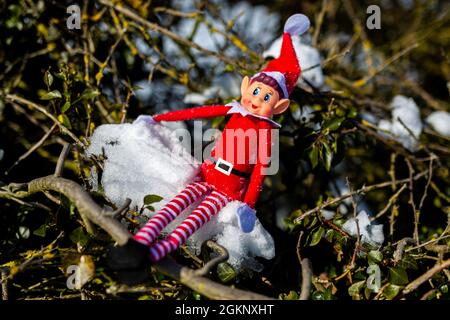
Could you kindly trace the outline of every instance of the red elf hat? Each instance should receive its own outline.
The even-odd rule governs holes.
[[[296,35],[301,35],[309,29],[310,23],[308,17],[302,14],[295,14],[290,16],[286,22],[284,28],[281,51],[279,57],[270,61],[266,67],[258,73],[253,76],[252,79],[263,73],[277,81],[278,84],[283,92],[284,98],[288,98],[292,91],[300,75],[301,70],[292,41],[291,36]]]

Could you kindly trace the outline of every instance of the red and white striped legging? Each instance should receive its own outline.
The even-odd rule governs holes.
[[[134,237],[135,240],[150,247],[150,258],[154,263],[160,260],[172,251],[178,248],[181,244],[185,243],[188,237],[190,236],[202,226],[210,220],[212,216],[216,215],[231,199],[223,193],[213,190],[211,186],[205,182],[193,182],[168,203],[147,222],[146,225],[139,230]],[[203,196],[206,196],[197,208],[170,234],[164,239],[152,244],[164,228],[179,215],[190,205]]]

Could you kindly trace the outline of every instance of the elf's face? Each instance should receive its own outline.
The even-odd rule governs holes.
[[[254,81],[254,82],[250,84],[250,80],[247,76],[243,78],[241,86],[241,105],[250,113],[266,117],[270,117],[275,114],[279,114],[285,111],[289,105],[289,99],[281,99],[277,91],[271,87],[261,82]]]

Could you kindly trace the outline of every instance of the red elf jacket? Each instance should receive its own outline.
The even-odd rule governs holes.
[[[279,128],[278,124],[267,117],[251,114],[236,101],[225,106],[221,105],[205,106],[180,110],[152,116],[155,121],[178,121],[211,118],[221,116],[232,115],[211,152],[212,161],[207,159],[202,163],[201,174],[203,179],[217,190],[236,200],[242,201],[254,208],[262,187],[264,175],[262,170],[270,165],[272,128]],[[217,169],[216,163],[220,165],[223,161],[228,170],[232,164],[233,171]]]

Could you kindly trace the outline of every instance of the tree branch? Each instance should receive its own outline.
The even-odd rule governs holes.
[[[444,261],[444,262],[440,264],[436,264],[433,268],[430,269],[425,273],[410,283],[404,288],[402,293],[406,295],[417,289],[418,287],[431,278],[437,273],[445,269],[450,267],[450,259]]]
[[[339,197],[334,198],[326,201],[313,209],[307,211],[294,220],[294,223],[299,223],[305,218],[310,215],[320,211],[326,207],[339,203],[346,199],[355,195],[361,194],[378,189],[384,188],[390,186],[406,183],[410,181],[410,178],[405,178],[405,179],[393,181],[389,181],[376,184],[369,186],[364,186],[354,191],[345,194]],[[413,177],[413,180],[417,180],[427,174],[428,170],[419,173]]]
[[[131,236],[123,224],[112,218],[110,214],[105,214],[105,210],[100,207],[81,186],[74,181],[52,175],[44,177],[38,178],[14,188],[15,196],[19,198],[23,198],[38,192],[53,191],[59,192],[63,194],[72,201],[81,215],[84,215],[91,221],[107,232],[119,245],[125,244]],[[184,267],[167,258],[155,266],[158,271],[165,274],[207,297],[211,299],[223,299],[266,300],[272,298],[252,292],[242,290],[222,285],[204,277],[198,275],[196,270]],[[223,255],[215,259],[204,265],[209,267],[221,261],[224,257]],[[0,193],[0,197],[5,197],[5,193]],[[8,189],[12,189],[10,185]]]

